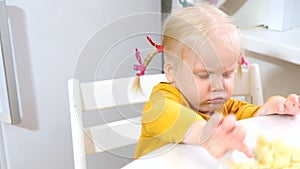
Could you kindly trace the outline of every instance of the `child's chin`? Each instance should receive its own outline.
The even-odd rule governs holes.
[[[217,104],[213,104],[212,107],[213,112],[223,112],[223,107],[224,103],[219,103]]]
[[[223,104],[213,104],[212,106],[212,104],[206,108],[198,110],[201,112],[207,114],[212,114],[216,112],[223,112]]]

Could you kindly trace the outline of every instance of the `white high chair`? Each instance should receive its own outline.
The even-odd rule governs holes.
[[[97,126],[86,128],[82,122],[83,113],[87,113],[90,111],[101,110],[109,108],[143,103],[147,101],[153,87],[160,82],[166,81],[164,74],[157,74],[155,75],[149,75],[141,76],[140,80],[143,91],[143,95],[131,91],[131,88],[134,77],[108,80],[82,83],[75,79],[70,79],[68,82],[69,98],[73,149],[75,169],[86,169],[86,155],[107,151],[117,148],[126,146],[136,144],[138,140],[140,132],[140,117],[117,121]],[[258,65],[252,64],[249,70],[242,70],[242,77],[236,76],[235,87],[235,95],[241,96],[243,95],[250,96],[252,104],[263,104],[261,83]]]
[[[98,153],[134,144],[137,142],[140,132],[140,117],[117,121],[102,125],[85,128],[83,122],[83,113],[87,113],[96,110],[100,111],[104,109],[129,105],[131,106],[135,104],[145,103],[148,99],[153,87],[160,82],[166,81],[164,74],[158,74],[154,75],[149,75],[141,76],[140,79],[143,94],[130,90],[135,77],[108,80],[92,82],[81,83],[76,79],[70,79],[68,83],[71,124],[73,147],[74,163],[75,169],[86,169],[86,155],[91,154]]]
[[[235,74],[235,78],[234,91],[233,96],[238,98],[241,96],[245,98],[243,99],[255,105],[260,105],[264,103],[263,96],[262,86],[261,81],[260,72],[258,64],[251,64],[249,69],[242,69],[240,76],[237,71]]]

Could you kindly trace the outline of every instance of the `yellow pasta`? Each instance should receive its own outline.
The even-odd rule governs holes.
[[[265,136],[261,135],[260,135],[257,140],[256,145],[254,149],[255,161],[251,162],[247,161],[248,162],[236,162],[232,161],[228,162],[230,169],[300,169],[300,148],[292,146],[286,144],[281,140],[279,139],[275,139],[271,141],[266,138]]]

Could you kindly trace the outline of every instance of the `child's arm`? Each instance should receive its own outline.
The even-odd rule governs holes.
[[[216,158],[221,159],[228,151],[233,150],[238,150],[244,153],[249,157],[252,157],[252,153],[249,147],[244,144],[244,140],[246,135],[246,130],[240,126],[236,124],[236,120],[234,115],[230,115],[225,117],[224,118],[220,123],[217,129],[212,134],[205,143],[201,143],[200,141],[200,137],[202,133],[204,127],[206,123],[205,121],[198,121],[193,124],[189,129],[186,134],[184,139],[183,142],[189,144],[196,144],[206,148],[209,153]]]
[[[296,115],[300,113],[300,94],[299,96],[295,94],[291,94],[286,98],[285,98],[281,96],[274,96],[269,98],[266,103],[262,105],[262,106],[257,112],[256,116],[264,115],[277,114],[281,114]]]

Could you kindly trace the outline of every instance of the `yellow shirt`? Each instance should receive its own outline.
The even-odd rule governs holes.
[[[202,120],[207,120],[209,116],[200,112],[196,112],[191,109],[187,101],[181,93],[174,87],[168,83],[160,83],[154,87],[149,101],[145,105],[144,110],[142,116],[142,125],[141,134],[137,145],[135,154],[135,158],[138,158],[152,151],[169,143],[181,143],[186,132],[189,128],[195,121]],[[254,116],[259,107],[245,102],[232,99],[229,99],[225,104],[223,111],[223,116],[230,114],[236,114],[237,120],[248,118]]]

